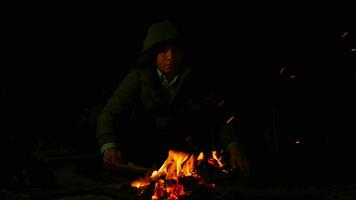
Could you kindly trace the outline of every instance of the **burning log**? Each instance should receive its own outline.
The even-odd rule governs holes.
[[[146,197],[148,189],[153,189],[153,192],[151,196],[152,199],[177,199],[186,197],[195,192],[204,190],[208,191],[215,188],[215,184],[209,181],[207,181],[198,173],[204,168],[210,167],[218,170],[224,173],[228,173],[228,169],[224,169],[225,165],[222,161],[222,158],[217,151],[212,151],[212,156],[206,159],[202,151],[197,157],[195,154],[171,150],[170,150],[167,158],[159,170],[155,171],[150,175],[132,182],[131,186],[137,189],[139,195],[143,195],[146,191]]]

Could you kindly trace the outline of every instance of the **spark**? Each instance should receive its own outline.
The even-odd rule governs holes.
[[[280,74],[282,74],[285,69],[285,67],[282,67],[279,73]]]
[[[344,32],[341,37],[344,38],[348,35],[348,32]]]
[[[233,116],[229,118],[226,122],[226,124],[228,124],[236,117]]]
[[[217,105],[220,107],[224,104],[224,99]]]

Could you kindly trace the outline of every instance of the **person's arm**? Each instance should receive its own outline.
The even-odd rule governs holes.
[[[221,130],[219,137],[220,137],[220,141],[223,147],[229,151],[231,149],[232,145],[238,145],[237,131],[235,126],[233,125],[236,125],[232,123],[222,122],[224,123]]]
[[[241,172],[244,177],[248,177],[249,173],[249,162],[247,157],[242,147],[238,138],[236,124],[234,119],[230,117],[224,124],[220,133],[220,141],[224,148],[229,152],[230,156],[230,163],[232,167],[237,169]]]
[[[250,168],[249,160],[240,144],[236,142],[231,142],[228,147],[228,151],[230,152],[230,162],[233,168],[240,170],[241,174],[246,178],[249,176]]]
[[[108,149],[114,149],[118,148],[117,139],[115,135],[114,128],[117,117],[123,114],[132,104],[136,95],[137,95],[139,86],[138,72],[134,69],[132,69],[120,84],[118,88],[114,93],[105,106],[97,121],[97,136],[98,142],[101,148],[101,152],[104,153]]]
[[[105,150],[113,148],[117,148],[117,147],[116,143],[112,142],[108,142],[108,143],[103,144],[100,149],[101,154],[103,154]]]

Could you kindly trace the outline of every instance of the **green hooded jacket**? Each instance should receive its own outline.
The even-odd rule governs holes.
[[[196,76],[191,69],[186,67],[180,72],[176,87],[172,95],[168,96],[161,84],[155,67],[148,60],[152,59],[156,47],[162,43],[171,42],[181,42],[180,37],[174,25],[168,21],[161,21],[151,26],[148,30],[140,56],[138,59],[138,65],[133,67],[122,81],[117,89],[104,107],[97,121],[97,137],[100,146],[109,143],[115,143],[117,147],[140,143],[147,143],[151,140],[159,140],[162,138],[166,138],[184,143],[186,138],[197,133],[200,141],[214,142],[217,128],[221,129],[223,116],[221,115],[218,104],[222,99],[213,93],[206,83]],[[223,134],[219,135],[223,146],[225,146],[236,139],[232,131],[227,131]],[[122,128],[131,123],[133,120],[136,131]],[[227,130],[231,128],[225,126],[221,130]],[[167,143],[165,139],[162,143]]]

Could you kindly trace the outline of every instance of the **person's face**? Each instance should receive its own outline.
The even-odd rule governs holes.
[[[158,53],[156,61],[157,65],[161,72],[167,75],[175,75],[178,71],[180,68],[182,64],[183,52],[182,48],[168,45],[163,47],[158,51]]]

